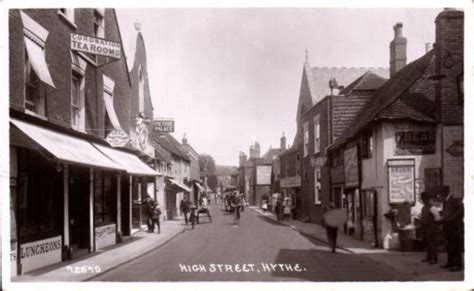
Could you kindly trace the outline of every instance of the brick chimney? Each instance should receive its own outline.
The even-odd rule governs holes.
[[[406,51],[407,41],[403,36],[403,23],[398,23],[393,27],[394,31],[394,39],[390,43],[390,77],[392,77],[401,69],[406,65],[407,61],[407,55]]]
[[[183,134],[182,143],[183,145],[187,145],[188,143],[186,136],[186,133]]]
[[[280,147],[281,151],[287,150],[286,149],[286,142],[285,131],[284,133],[283,131],[282,136],[280,140]]]

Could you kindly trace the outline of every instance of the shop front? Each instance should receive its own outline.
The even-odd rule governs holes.
[[[166,205],[167,215],[168,219],[173,219],[180,216],[179,206],[182,199],[186,196],[189,198],[189,196],[192,191],[189,187],[175,178],[168,178],[166,184],[166,196],[167,194]]]
[[[48,265],[102,249],[116,243],[121,230],[121,179],[128,174],[156,175],[156,173],[131,153],[121,153],[116,150],[76,136],[17,119],[11,118],[10,144],[11,152],[11,206],[13,219],[11,256],[12,275],[22,274]]]
[[[344,150],[344,175],[343,206],[347,211],[348,215],[348,220],[344,228],[345,233],[355,236],[363,240],[361,222],[361,203],[359,185],[359,166],[357,145],[350,146]]]
[[[94,147],[92,143],[81,138],[27,122],[11,118],[10,142],[12,151],[11,162],[13,170],[11,174],[12,185],[11,190],[13,215],[16,219],[16,247],[11,249],[17,252],[16,256],[12,256],[12,265],[16,265],[16,274],[20,274],[73,257],[81,253],[94,251],[94,211],[93,204],[95,191],[92,173],[96,170],[105,170],[116,173],[121,173],[124,169],[119,165],[113,162]]]
[[[281,179],[280,182],[280,188],[284,197],[290,197],[292,202],[292,208],[293,206],[292,213],[293,219],[298,219],[302,217],[302,213],[296,209],[301,209],[303,202],[302,198],[300,194],[301,184],[301,178],[300,174],[295,176]]]

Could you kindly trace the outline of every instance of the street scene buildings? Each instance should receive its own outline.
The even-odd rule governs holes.
[[[227,116],[236,127],[227,128],[215,137],[214,125],[198,110],[184,121],[201,125],[197,133],[191,128],[179,128],[180,120],[165,116],[164,104],[174,97],[181,106],[172,108],[177,116],[187,107],[200,106],[195,99],[168,95],[166,83],[156,85],[152,80],[158,63],[150,57],[158,53],[157,47],[145,45],[155,36],[142,33],[150,14],[128,26],[114,8],[9,9],[9,46],[10,258],[10,277],[13,282],[57,281],[300,281],[463,281],[463,261],[464,135],[464,12],[459,9],[438,9],[431,20],[434,43],[423,43],[425,52],[409,59],[407,50],[417,39],[407,39],[405,24],[397,21],[390,25],[390,42],[382,43],[388,56],[385,68],[362,64],[357,67],[327,64],[311,66],[311,58],[324,60],[324,55],[312,55],[309,50],[301,51],[302,66],[290,61],[300,71],[286,75],[296,94],[286,97],[292,107],[288,108],[267,102],[265,109],[278,108],[278,116],[261,114],[249,122],[257,129],[269,119],[273,127],[265,132],[274,138],[278,147],[259,141],[258,129],[251,140],[236,128],[252,118],[235,116],[232,110],[243,110],[247,104],[212,104],[208,107]],[[368,43],[365,49],[351,51],[351,58],[356,59],[375,53]],[[227,147],[235,164],[224,165],[217,156]],[[187,42],[175,42],[173,49],[194,48],[199,36]],[[342,222],[334,226],[329,218],[331,211],[339,211]],[[226,73],[220,72],[224,79],[206,80],[213,87],[229,81]],[[341,38],[335,45],[350,47],[353,40]],[[184,73],[181,87],[191,86],[192,82]],[[278,87],[279,83],[267,84],[260,80],[257,87]],[[157,91],[168,99],[162,105],[155,96]],[[265,44],[256,41],[251,45],[264,50]],[[288,117],[282,129],[276,119]],[[199,84],[207,95],[210,91],[206,84]],[[218,8],[205,17],[220,14]],[[232,139],[224,138],[229,131]],[[442,270],[437,264],[446,264]]]

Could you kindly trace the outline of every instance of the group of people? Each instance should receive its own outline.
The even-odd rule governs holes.
[[[201,195],[198,202],[199,210],[196,205],[192,205],[192,203],[187,195],[180,201],[180,210],[184,217],[185,222],[187,226],[191,222],[193,229],[195,224],[199,224],[199,214],[203,214],[207,215],[208,219],[212,224],[212,217],[210,211],[209,203],[208,199],[205,195]]]
[[[438,263],[439,234],[441,227],[446,241],[446,250],[448,258],[447,263],[441,267],[447,268],[451,271],[461,271],[463,264],[462,255],[464,247],[463,244],[463,223],[464,209],[461,200],[454,198],[450,192],[449,186],[441,186],[421,193],[420,197],[423,203],[420,220],[422,229],[423,237],[425,243],[426,257],[423,261],[433,265]]]
[[[281,194],[277,193],[274,207],[274,211],[278,220],[289,220],[293,210],[293,205],[291,197],[283,197]],[[266,194],[262,196],[262,209],[265,213],[266,212],[270,206],[269,207],[268,201],[268,197]]]
[[[162,213],[158,202],[156,201],[148,195],[147,196],[144,201],[144,210],[147,221],[148,232],[153,233],[154,233],[155,227],[156,225],[157,229],[157,233],[160,234],[161,231],[160,226],[160,216]]]

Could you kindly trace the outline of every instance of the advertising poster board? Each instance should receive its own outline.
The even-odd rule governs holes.
[[[406,159],[402,160],[388,160],[388,174],[389,204],[398,204],[406,202],[413,203],[415,202],[415,167],[414,169],[415,161],[412,159]]]

